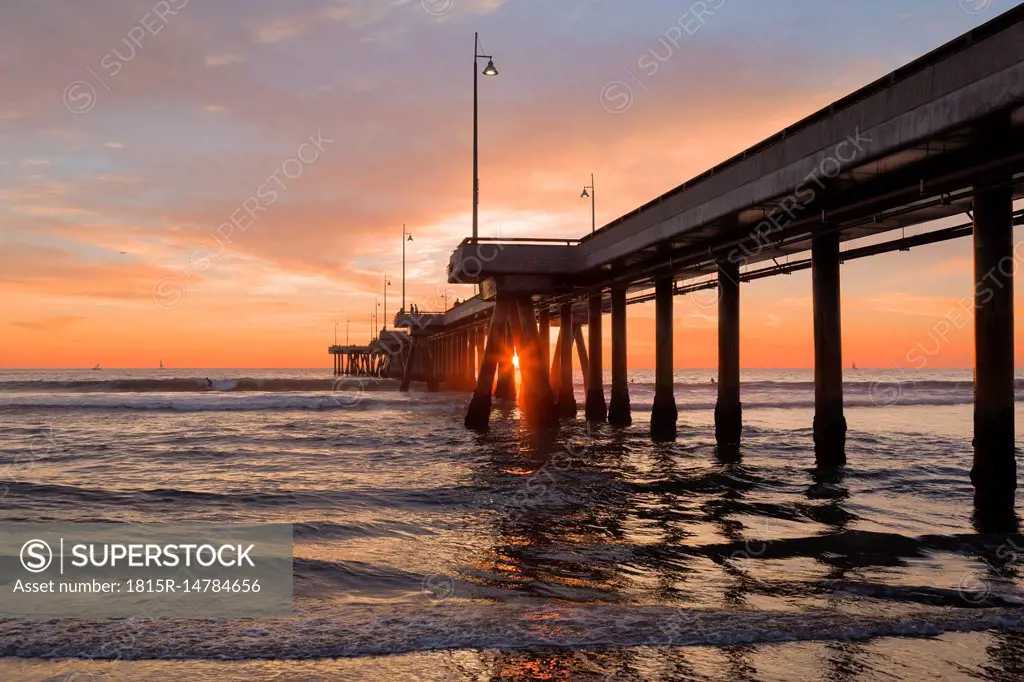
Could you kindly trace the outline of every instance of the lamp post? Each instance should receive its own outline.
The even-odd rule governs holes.
[[[338,325],[340,324],[336,320],[335,324],[334,345],[337,346],[338,344]]]
[[[478,163],[478,74],[477,67],[479,59],[488,59],[487,64],[481,73],[487,76],[497,76],[498,72],[494,65],[492,56],[479,54],[480,46],[478,33],[475,33],[474,66],[473,120],[473,185],[472,236],[475,242],[478,236],[478,214],[479,192]]]
[[[591,173],[591,184],[584,187],[580,198],[591,198],[592,210],[592,235],[596,230],[596,209],[595,205],[596,197],[595,199],[596,192],[594,186],[594,175]]]
[[[346,320],[346,346],[348,346],[350,342],[349,339],[349,328],[350,320]]]
[[[384,275],[384,299],[383,322],[383,331],[386,331],[387,321],[387,289],[391,284],[388,277],[386,273]]]
[[[413,238],[412,234],[406,231],[406,227],[403,223],[402,270],[402,312],[405,313],[406,295],[406,241],[413,241]]]

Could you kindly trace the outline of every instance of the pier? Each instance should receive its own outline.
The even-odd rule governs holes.
[[[328,348],[328,352],[332,357],[334,376],[386,377],[395,378],[401,376],[401,364],[397,360],[403,356],[409,344],[408,334],[395,331],[382,331],[379,336],[366,345],[333,345]]]
[[[578,240],[467,238],[452,252],[447,281],[479,286],[480,296],[420,322],[400,313],[394,326],[410,329],[411,343],[405,359],[433,389],[439,384],[472,392],[465,419],[467,428],[486,429],[493,401],[518,400],[525,418],[542,428],[579,413],[572,387],[573,348],[585,382],[585,420],[626,426],[632,419],[626,371],[628,305],[655,301],[656,379],[650,438],[671,441],[676,435],[678,416],[673,389],[673,345],[687,340],[673,337],[673,298],[705,289],[717,291],[719,350],[715,436],[720,448],[736,448],[742,437],[740,366],[740,297],[744,282],[810,268],[813,305],[814,391],[813,441],[817,466],[827,468],[846,464],[842,366],[841,265],[852,260],[968,236],[973,239],[976,376],[972,480],[977,507],[998,512],[1012,509],[1015,487],[1013,345],[1013,227],[1024,221],[1012,208],[1024,185],[1024,7],[1018,7],[843,98]],[[602,323],[605,314],[611,314],[611,400],[607,404],[602,377]],[[903,228],[961,215],[963,223],[904,238]],[[514,353],[520,360],[521,396],[510,379]],[[878,244],[843,249],[848,240],[885,236]],[[552,355],[549,341],[550,327],[559,328]],[[417,374],[406,370],[403,390]]]

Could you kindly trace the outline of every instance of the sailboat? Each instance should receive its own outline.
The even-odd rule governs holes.
[[[159,369],[165,369],[164,365],[161,358],[159,365]]]
[[[858,368],[855,361],[854,363],[853,361],[851,369],[853,370],[857,370]]]
[[[91,369],[95,371],[101,369],[101,367],[99,363],[98,363]]]

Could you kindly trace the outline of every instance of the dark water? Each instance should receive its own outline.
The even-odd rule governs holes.
[[[1019,679],[1024,672],[1024,599],[1017,565],[1024,538],[982,525],[972,517],[970,484],[971,372],[905,374],[865,371],[848,373],[849,465],[841,471],[817,472],[811,447],[812,387],[807,370],[751,372],[744,374],[745,442],[739,453],[719,453],[713,445],[711,371],[679,372],[680,436],[675,444],[655,445],[647,438],[650,373],[633,373],[634,426],[623,430],[572,423],[541,439],[521,426],[515,406],[497,404],[488,435],[472,434],[462,427],[466,394],[398,394],[389,383],[336,384],[320,371],[165,372],[0,372],[0,519],[8,521],[283,522],[295,524],[295,614],[287,619],[198,621],[72,620],[0,622],[0,679],[639,679],[690,680]]]

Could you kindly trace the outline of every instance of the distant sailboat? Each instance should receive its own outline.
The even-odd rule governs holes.
[[[92,369],[93,369],[94,371],[102,369],[99,363],[97,363]]]
[[[159,367],[159,369],[165,369],[164,365],[162,361],[163,360],[160,360]]]
[[[857,370],[858,368],[855,361],[854,363],[853,361],[851,369],[853,370]]]

